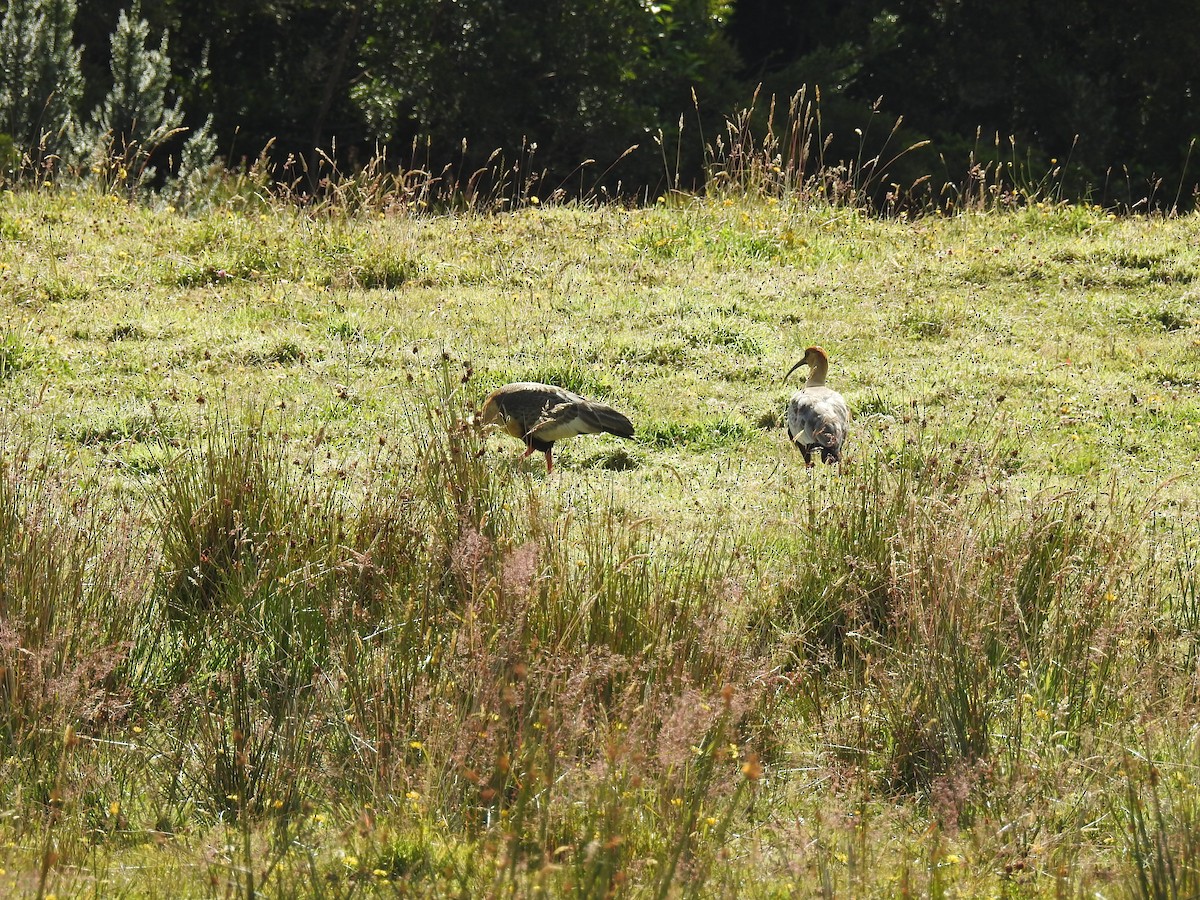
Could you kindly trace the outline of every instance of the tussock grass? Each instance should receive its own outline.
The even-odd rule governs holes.
[[[1196,789],[1193,780],[1196,747],[1194,734],[1155,737],[1166,745],[1159,749],[1149,743],[1138,751],[1131,751],[1122,760],[1127,782],[1127,795],[1114,803],[1114,813],[1124,828],[1124,843],[1132,862],[1128,891],[1131,896],[1145,898],[1188,896],[1200,889],[1199,844],[1197,840],[1198,813]]]
[[[21,334],[13,331],[5,331],[0,339],[0,380],[7,378],[13,373],[30,367],[33,363],[34,354],[26,343]]]

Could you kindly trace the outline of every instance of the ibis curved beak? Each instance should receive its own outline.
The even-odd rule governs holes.
[[[796,369],[800,368],[801,366],[805,364],[805,360],[801,358],[801,360],[791,367],[785,375],[782,380],[786,381]]]

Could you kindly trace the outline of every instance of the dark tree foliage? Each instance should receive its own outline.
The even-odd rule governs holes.
[[[366,0],[163,0],[142,7],[153,34],[167,28],[176,69],[176,94],[182,99],[190,124],[199,125],[211,114],[221,153],[235,163],[243,157],[255,157],[272,141],[276,155],[307,154],[316,146],[331,151],[335,142],[346,148],[370,145],[373,139],[349,97],[351,83],[358,74],[359,47],[365,38],[361,27]],[[107,38],[127,0],[82,0],[76,34],[85,47],[84,65],[90,91],[104,79],[95,73],[108,71]]]
[[[723,0],[680,0],[655,4],[634,0],[563,0],[535,9],[517,0],[163,0],[144,11],[153,32],[167,28],[177,71],[176,91],[192,124],[211,115],[221,151],[234,161],[257,154],[271,141],[274,157],[308,155],[317,146],[350,166],[390,144],[390,159],[406,161],[415,139],[432,142],[421,161],[437,168],[446,162],[477,166],[499,148],[510,162],[536,143],[533,163],[572,190],[594,188],[604,170],[636,144],[640,148],[609,171],[608,183],[635,189],[663,178],[662,157],[653,139],[657,132],[675,130],[679,116],[693,110],[692,89],[706,111],[716,119],[732,105],[734,60],[722,33]],[[92,104],[98,101],[107,68],[108,37],[123,0],[82,0],[77,27]],[[703,147],[693,134],[686,149],[697,162]]]
[[[745,72],[785,91],[803,81],[821,83],[834,107],[832,119],[846,128],[846,100],[862,109],[882,96],[882,108],[892,117],[902,114],[911,132],[934,138],[930,148],[905,165],[962,179],[970,153],[983,162],[996,155],[995,136],[1000,138],[1000,157],[1025,159],[1033,170],[1064,161],[1078,191],[1100,201],[1132,204],[1143,198],[1170,206],[1181,187],[1186,202],[1197,174],[1184,172],[1190,143],[1200,132],[1200,81],[1194,61],[1200,57],[1200,12],[1193,0],[1052,0],[999,3],[980,0],[854,0],[842,4],[815,0],[739,0],[731,24],[731,36],[747,60],[756,60]]]
[[[636,143],[640,148],[613,168],[603,183],[637,193],[679,173],[686,184],[696,175],[705,138],[711,142],[722,117],[749,101],[757,85],[782,102],[806,84],[813,99],[819,86],[823,133],[835,135],[825,161],[869,157],[889,142],[885,156],[925,137],[930,145],[897,161],[887,176],[903,184],[928,173],[931,185],[964,179],[971,160],[1020,159],[1031,173],[1064,163],[1074,192],[1107,202],[1172,204],[1178,191],[1189,201],[1200,162],[1187,163],[1190,143],[1200,133],[1199,18],[1196,0],[1012,0],[562,0],[538,5],[512,0],[162,0],[140,7],[154,38],[167,32],[174,73],[170,91],[194,128],[211,116],[220,151],[234,165],[272,143],[274,157],[307,156],[318,146],[349,167],[389,143],[391,160],[405,160],[414,140],[429,141],[428,164],[477,165],[499,148],[510,162],[535,142],[534,167],[547,169],[571,191],[594,188],[605,169]],[[84,90],[76,112],[94,109],[109,91],[109,35],[132,0],[79,0],[75,26]],[[891,124],[902,115],[905,127],[889,137]],[[666,155],[654,140],[660,131],[667,140]],[[677,139],[680,116],[688,123],[682,140]]]
[[[6,169],[24,154],[36,167],[68,151],[78,125],[77,104],[83,88],[79,50],[72,45],[72,28],[76,10],[74,0],[13,0],[4,6],[0,24],[0,161]]]
[[[664,169],[655,134],[677,130],[678,116],[694,107],[691,91],[724,106],[733,61],[721,33],[720,6],[709,0],[651,4],[636,0],[558,0],[533,11],[525,0],[481,0],[469,3],[431,3],[426,0],[375,0],[373,26],[364,48],[364,71],[354,95],[377,134],[404,143],[424,136],[432,140],[434,158],[457,155],[466,141],[466,167],[480,164],[498,147],[514,157],[519,148],[538,145],[533,164],[549,167],[552,180],[578,177],[585,191],[614,162],[624,157],[612,175],[635,187],[663,178]],[[595,160],[595,169],[576,169],[584,160]],[[636,144],[638,152],[624,156]]]

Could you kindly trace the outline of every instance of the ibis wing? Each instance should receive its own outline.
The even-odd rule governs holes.
[[[608,406],[580,399],[564,402],[547,408],[531,429],[530,435],[545,441],[554,441],[581,434],[592,434],[606,432],[625,437],[632,437],[634,433],[633,425],[627,417]]]
[[[601,430],[585,413],[586,405],[573,401],[568,401],[546,408],[529,431],[530,436],[543,441],[551,442],[586,433],[595,433]]]
[[[848,430],[850,415],[848,407],[840,394],[826,390],[815,390],[810,388],[797,392],[789,403],[787,413],[787,431],[792,440],[810,447],[819,446],[836,451],[844,441]]]
[[[622,437],[631,438],[635,436],[634,426],[628,417],[608,405],[591,401],[585,401],[584,408],[581,412],[585,419],[598,430]]]
[[[825,447],[836,448],[842,444],[847,433],[850,415],[848,408],[839,394],[820,401],[814,408],[820,423],[814,434],[818,443]]]

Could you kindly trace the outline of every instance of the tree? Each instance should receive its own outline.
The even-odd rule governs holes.
[[[350,97],[350,86],[361,74],[357,67],[359,48],[367,36],[365,29],[368,0],[164,0],[154,8],[155,20],[170,28],[171,44],[181,74],[175,86],[189,113],[201,120],[211,115],[221,151],[230,158],[255,157],[270,143],[276,157],[303,156],[309,159],[315,147],[344,154],[373,147],[374,139]]]
[[[167,179],[163,192],[177,208],[186,209],[200,207],[210,200],[220,180],[214,176],[219,175],[222,164],[217,158],[217,145],[212,130],[211,115],[200,128],[194,129],[182,146],[179,157],[179,163],[174,175]]]
[[[149,23],[140,17],[140,4],[134,3],[132,19],[122,10],[111,38],[111,64],[112,86],[101,104],[93,111],[89,127],[85,130],[82,151],[101,161],[117,160],[136,180],[152,174],[145,166],[155,150],[179,129],[183,120],[181,104],[167,105],[167,90],[171,75],[167,33],[163,33],[158,50],[148,47]]]
[[[80,52],[72,43],[76,5],[75,0],[10,0],[0,27],[0,125],[11,138],[17,150],[39,166],[71,147],[77,125],[75,109],[83,88],[80,66]]]
[[[363,75],[353,92],[372,131],[381,139],[404,144],[416,137],[428,137],[434,159],[448,160],[465,143],[467,168],[483,163],[497,147],[512,159],[523,147],[538,146],[536,164],[550,168],[552,183],[568,177],[589,158],[603,167],[621,158],[632,145],[641,145],[640,153],[627,159],[612,175],[640,185],[662,177],[661,158],[652,143],[658,129],[672,130],[680,115],[692,109],[691,90],[720,89],[731,64],[721,33],[725,5],[702,0],[657,5],[634,0],[569,0],[543,5],[535,16],[520,0],[484,0],[472,3],[445,3],[434,0],[375,0],[369,37],[363,49]]]
[[[1192,61],[1200,54],[1200,19],[1191,0],[1128,0],[1117,5],[1103,0],[1016,0],[1006,4],[973,0],[739,0],[731,25],[731,37],[748,58],[762,61],[746,75],[762,77],[784,93],[806,82],[821,84],[823,102],[836,104],[833,119],[843,133],[859,124],[843,115],[849,107],[864,110],[882,97],[882,108],[934,141],[929,151],[908,164],[953,179],[965,178],[969,156],[1014,159],[1033,167],[1033,176],[1051,171],[1056,159],[1073,194],[1107,202],[1171,204],[1178,189],[1186,200],[1197,177],[1185,171],[1190,142],[1200,132],[1199,79]]]

